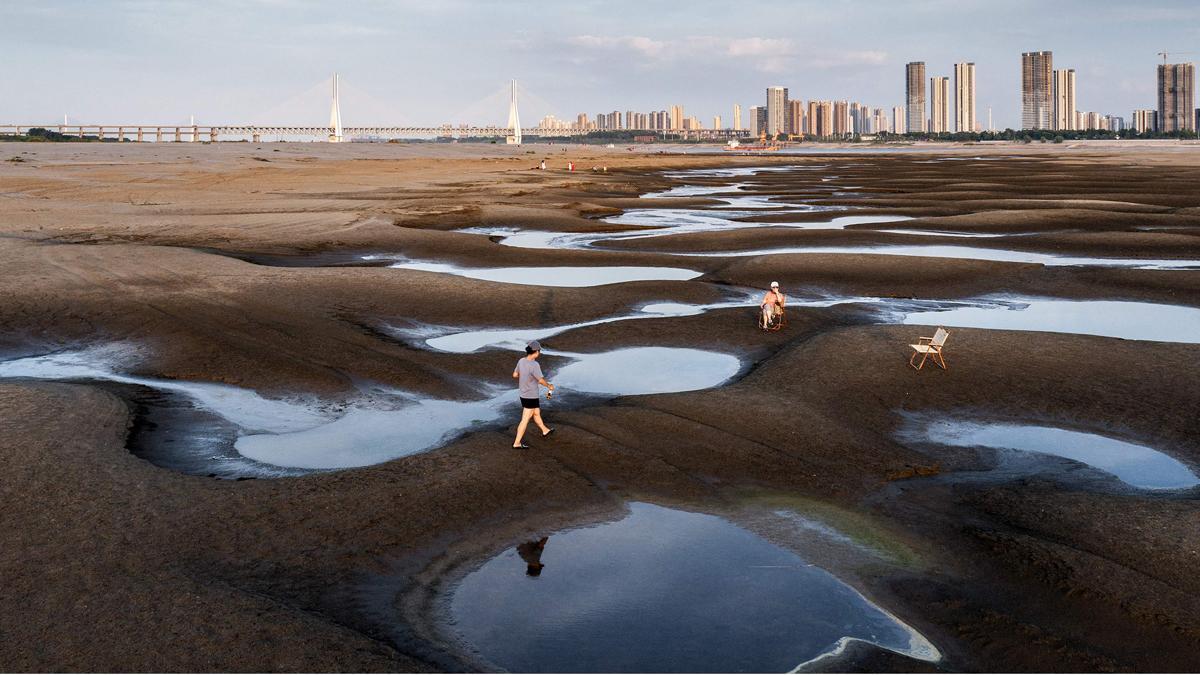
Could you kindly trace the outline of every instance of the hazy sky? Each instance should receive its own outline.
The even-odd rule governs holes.
[[[709,125],[715,113],[729,121],[731,104],[761,105],[767,85],[789,86],[792,98],[850,99],[885,108],[902,104],[905,62],[925,60],[928,75],[951,75],[953,62],[977,63],[977,116],[984,125],[991,105],[997,129],[1019,124],[1020,52],[1051,49],[1055,66],[1076,68],[1079,109],[1129,117],[1131,109],[1155,107],[1154,84],[1158,50],[1200,50],[1200,6],[1195,2],[995,0],[854,1],[561,0],[557,2],[369,0],[0,0],[0,122],[37,123],[59,120],[64,113],[77,122],[184,122],[193,113],[199,123],[325,123],[328,118],[328,77],[336,69],[343,79],[342,115],[346,125],[376,123],[504,122],[508,110],[502,90],[514,76],[523,87],[522,120],[527,127],[548,111],[565,118],[583,112],[663,109],[677,103]],[[1180,54],[1175,60],[1200,60],[1200,53]]]

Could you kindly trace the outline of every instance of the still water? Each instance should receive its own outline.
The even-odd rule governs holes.
[[[937,661],[941,655],[925,638],[827,571],[808,563],[801,557],[721,518],[634,502],[628,516],[616,522],[563,532],[510,549],[468,575],[453,592],[449,607],[453,630],[492,664],[514,672],[785,672],[834,649],[843,638],[859,639],[926,661]]]

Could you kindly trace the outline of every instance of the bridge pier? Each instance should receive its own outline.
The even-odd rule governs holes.
[[[261,133],[257,130],[252,130],[252,143],[261,143]]]
[[[162,132],[162,127],[156,127],[156,142],[162,142],[163,133]]]
[[[138,143],[142,143],[144,139],[143,133],[143,128],[139,126],[137,130],[136,138]]]
[[[117,136],[117,142],[119,143],[124,141],[124,127],[118,127]]]

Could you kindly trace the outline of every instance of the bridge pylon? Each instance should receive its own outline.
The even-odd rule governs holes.
[[[511,82],[510,106],[507,126],[510,128],[510,134],[505,138],[508,145],[521,145],[522,141],[522,133],[518,110],[517,87],[517,82],[514,78]]]
[[[343,142],[343,129],[340,111],[339,94],[339,75],[334,72],[332,83],[332,98],[330,118],[330,133],[328,138],[329,142],[333,142],[338,143]]]

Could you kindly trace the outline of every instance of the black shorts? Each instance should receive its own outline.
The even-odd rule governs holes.
[[[519,397],[523,408],[530,409],[536,409],[540,408],[540,398],[529,398]]]

